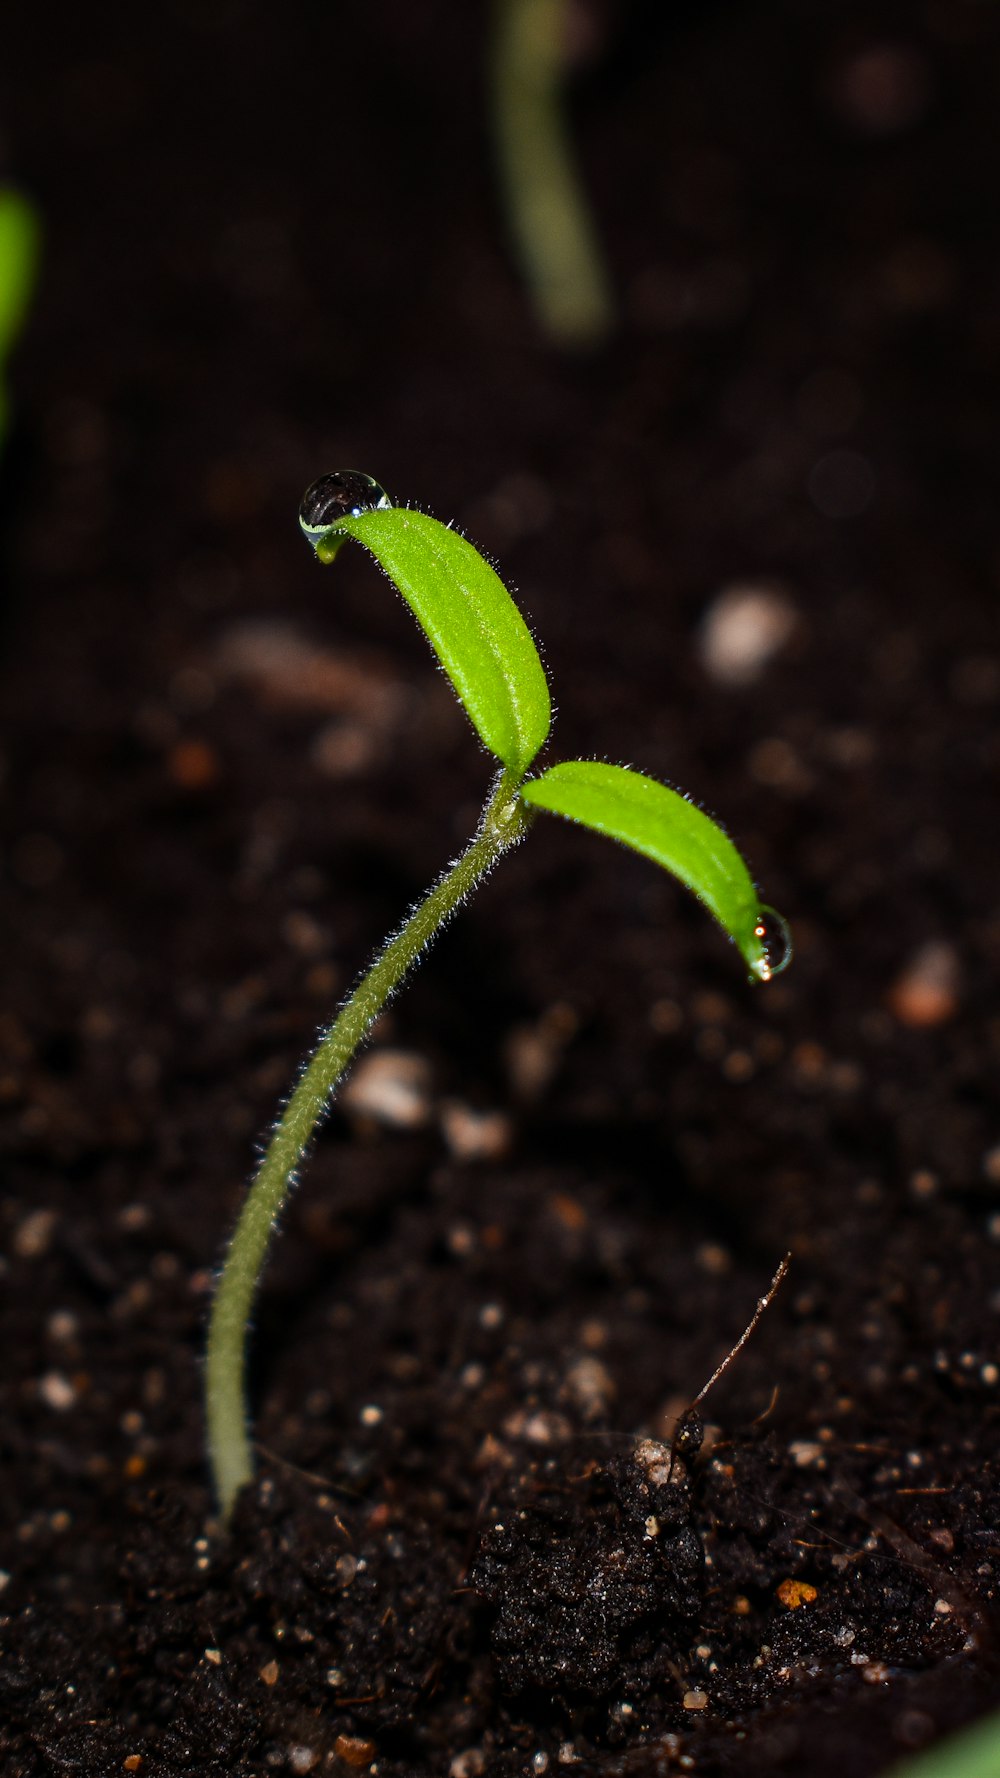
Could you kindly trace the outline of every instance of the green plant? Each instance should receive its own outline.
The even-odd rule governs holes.
[[[0,188],[0,447],[6,434],[8,419],[8,405],[4,383],[6,361],[24,322],[35,281],[39,242],[39,228],[35,213],[28,201],[11,188]]]
[[[946,1738],[891,1769],[886,1778],[1000,1778],[1000,1716],[992,1714]]]
[[[497,169],[513,245],[538,321],[554,344],[570,348],[596,345],[612,330],[614,309],[597,235],[577,172],[563,112],[561,88],[567,59],[571,8],[566,0],[495,0],[492,52],[492,102]]]
[[[548,683],[527,625],[495,571],[460,534],[418,511],[393,506],[373,479],[351,471],[322,476],[306,493],[299,518],[320,562],[330,563],[349,537],[368,550],[398,589],[418,620],[480,738],[500,767],[471,843],[387,942],[309,1059],[279,1119],[244,1205],[221,1272],[210,1321],[206,1369],[206,1407],[211,1468],[224,1517],[253,1471],[244,1397],[245,1347],[251,1304],[276,1219],[333,1092],[368,1029],[428,942],[504,853],[523,838],[538,810],[549,810],[619,840],[663,866],[698,895],[738,947],[754,980],[765,981],[790,959],[790,946],[783,920],[761,904],[743,859],[723,830],[685,796],[627,767],[577,759],[526,776],[549,735],[551,712]]]

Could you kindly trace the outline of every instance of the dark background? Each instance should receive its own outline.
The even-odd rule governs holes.
[[[443,1620],[473,1611],[428,1704],[425,1663],[383,1771],[443,1770],[456,1751],[481,1744],[491,1772],[577,1732],[565,1707],[496,1695],[472,1605],[451,1605],[481,1504],[476,1444],[516,1403],[557,1400],[566,1354],[595,1317],[607,1319],[616,1400],[608,1421],[625,1432],[690,1397],[739,1332],[779,1256],[796,1253],[790,1282],[712,1410],[784,1501],[754,1535],[756,1642],[729,1649],[717,1706],[693,1727],[669,1684],[648,1731],[698,1735],[700,1769],[863,1774],[974,1711],[987,1695],[994,1642],[1000,904],[996,887],[999,14],[988,2],[580,7],[585,47],[570,90],[572,132],[619,306],[614,337],[587,354],[553,347],[541,334],[514,270],[490,162],[484,10],[425,4],[7,8],[0,65],[0,172],[35,198],[45,227],[38,297],[10,373],[17,418],[0,471],[4,997],[0,1010],[9,1285],[3,1513],[12,1533],[9,1631],[25,1676],[9,1745],[12,1772],[110,1771],[134,1745],[162,1772],[208,1769],[170,1742],[173,1700],[192,1696],[202,1646],[230,1626],[227,1673],[238,1724],[226,1757],[242,1773],[305,1734],[372,1731],[371,1710],[329,1723],[321,1674],[260,1705],[268,1608],[213,1570],[212,1632],[167,1573],[209,1512],[199,1440],[198,1357],[210,1273],[251,1164],[253,1145],[312,1036],[366,957],[473,826],[489,772],[406,614],[361,556],[320,573],[296,535],[302,488],[324,469],[353,466],[461,526],[496,559],[529,614],[552,674],[556,751],[628,761],[683,786],[721,817],[791,922],[798,956],[765,994],[695,904],[648,866],[554,823],[539,828],[445,936],[385,1032],[430,1062],[434,1097],[499,1111],[509,1120],[509,1155],[478,1167],[450,1156],[436,1116],[416,1135],[378,1134],[337,1112],[288,1219],[260,1308],[255,1387],[261,1439],[287,1461],[327,1476],[346,1463],[341,1433],[361,1401],[395,1400],[398,1443],[377,1447],[409,1514],[425,1524]],[[830,1616],[770,1690],[751,1661],[781,1633],[773,1591],[816,1512],[840,1550],[881,1538],[893,1574],[932,1590],[927,1611],[898,1601],[891,1632],[880,1569],[859,1604],[885,1684],[863,1686],[834,1634],[844,1570],[823,1569]],[[702,624],[721,589],[778,586],[797,625],[769,665],[745,686],[724,685],[705,668]],[[523,1376],[507,1351],[502,1398],[474,1412],[427,1405],[488,1289],[518,1306],[521,1345],[550,1383]],[[72,1673],[75,1635],[114,1649],[123,1696],[110,1681],[42,1731],[23,1700]],[[810,1498],[789,1446],[831,1426],[838,1475]],[[583,1204],[594,1249],[562,1253],[546,1205]],[[890,1472],[908,1451],[932,1471],[930,1503],[903,1506]],[[503,1256],[464,1266],[450,1229],[502,1227]],[[527,1093],[509,1059],[527,1031],[549,1067]],[[455,1469],[444,1530],[420,1464]],[[930,1608],[940,1590],[960,1601],[963,1634],[942,1636]],[[389,1350],[418,1350],[420,1386],[383,1368]],[[602,1715],[577,1719],[591,1755],[608,1756]],[[724,1511],[704,1495],[702,1531],[722,1536]],[[928,1619],[927,1640],[903,1641],[899,1621]]]

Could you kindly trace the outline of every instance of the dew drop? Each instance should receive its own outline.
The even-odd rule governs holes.
[[[321,476],[307,490],[300,505],[299,520],[304,533],[309,541],[315,544],[329,528],[345,517],[357,517],[369,510],[390,508],[392,504],[384,489],[370,476],[358,471],[334,471]]]
[[[793,959],[793,945],[790,927],[782,915],[772,907],[762,904],[758,910],[754,928],[754,935],[759,945],[759,955],[753,966],[754,977],[764,983],[784,971]]]

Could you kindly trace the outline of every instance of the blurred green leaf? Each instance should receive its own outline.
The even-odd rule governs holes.
[[[6,357],[23,324],[33,289],[37,265],[40,230],[35,212],[31,205],[14,190],[0,188],[0,365]]]
[[[943,1740],[891,1769],[886,1778],[1000,1778],[1000,1715],[994,1714]]]
[[[37,267],[40,231],[35,211],[27,200],[9,188],[0,188],[0,442],[5,434],[8,409],[3,380],[6,359],[22,327],[32,295]]]

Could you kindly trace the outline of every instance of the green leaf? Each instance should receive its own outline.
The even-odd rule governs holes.
[[[965,1729],[940,1741],[934,1746],[891,1768],[888,1778],[997,1778],[1000,1773],[1000,1715],[993,1714]]]
[[[8,188],[0,188],[0,444],[4,438],[7,428],[9,405],[3,383],[4,363],[20,331],[30,300],[36,273],[39,231],[35,213],[27,201]]]
[[[19,194],[9,188],[0,188],[0,366],[11,348],[24,320],[34,283],[37,262],[39,230],[34,210]]]
[[[315,544],[318,554],[329,559],[341,537],[352,537],[373,555],[413,611],[484,745],[519,779],[547,739],[551,718],[549,691],[539,655],[523,617],[496,572],[464,537],[431,517],[405,507],[374,508],[340,518]]]
[[[783,920],[762,906],[744,860],[724,831],[705,813],[674,790],[627,767],[592,761],[574,761],[558,764],[522,786],[520,794],[525,802],[576,821],[623,843],[667,869],[698,896],[737,945],[755,979],[767,980],[790,960],[790,946]],[[774,955],[776,935],[781,956]]]

